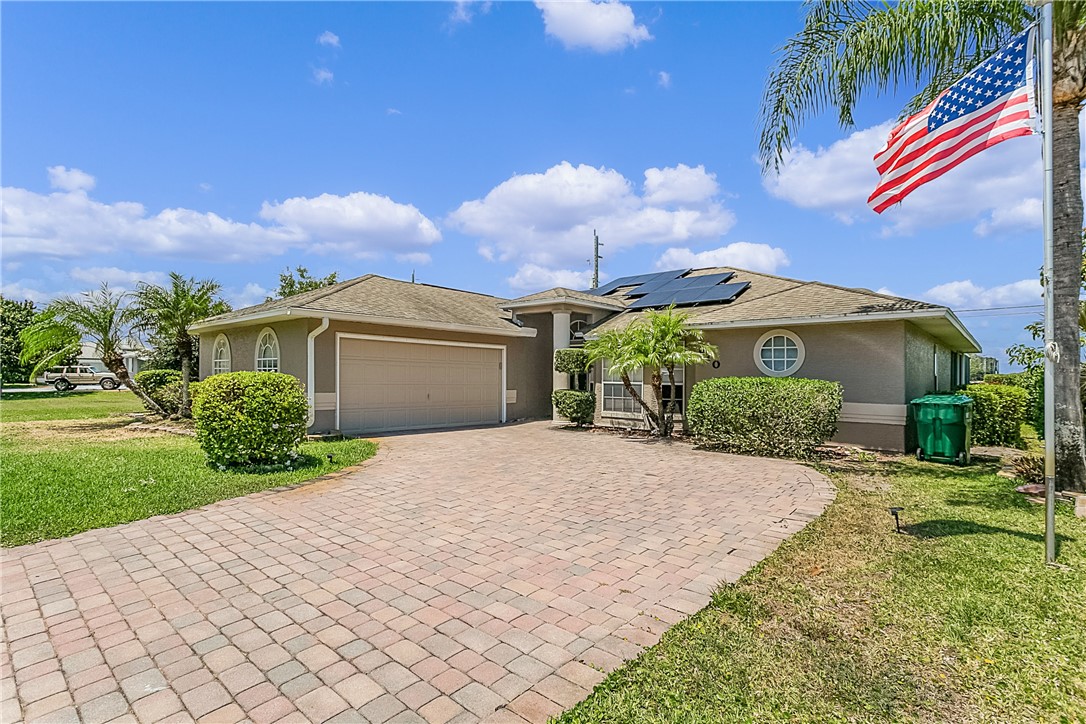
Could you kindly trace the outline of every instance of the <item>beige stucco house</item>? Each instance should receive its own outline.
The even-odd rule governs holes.
[[[682,405],[695,382],[714,376],[789,375],[839,381],[845,393],[838,440],[881,449],[906,450],[914,445],[907,432],[907,401],[932,390],[949,389],[968,380],[968,353],[980,352],[979,344],[951,311],[944,307],[872,292],[733,269],[713,268],[626,277],[591,292],[557,288],[511,300],[470,292],[370,275],[204,320],[193,330],[200,335],[200,377],[231,370],[275,370],[300,378],[311,401],[311,432],[338,430],[348,434],[486,424],[552,416],[551,391],[569,386],[568,376],[552,372],[553,350],[582,344],[585,337],[626,323],[657,302],[675,300],[720,351],[716,363],[683,369],[673,392]],[[597,425],[639,426],[642,418],[620,383],[600,364],[589,377],[597,398]],[[689,286],[685,293],[667,291]]]

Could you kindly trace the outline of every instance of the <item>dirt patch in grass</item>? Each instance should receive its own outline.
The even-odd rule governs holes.
[[[70,444],[81,442],[105,443],[164,436],[170,433],[133,424],[133,419],[128,416],[114,416],[116,417],[70,420],[49,420],[3,423],[2,430],[4,436],[16,440],[22,445],[48,445],[58,443]]]

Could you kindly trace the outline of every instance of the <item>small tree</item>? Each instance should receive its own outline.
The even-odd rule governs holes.
[[[104,282],[98,290],[81,293],[80,298],[64,297],[50,303],[36,321],[21,334],[24,360],[34,359],[47,350],[56,349],[58,342],[73,339],[76,347],[82,339],[88,339],[96,345],[103,363],[121,382],[135,393],[149,410],[158,414],[166,414],[131,378],[124,364],[121,348],[122,340],[127,338],[138,318],[137,310],[128,304],[129,295],[111,289]],[[38,366],[50,366],[41,362]]]
[[[627,392],[643,410],[651,433],[660,437],[670,437],[674,428],[675,394],[665,403],[663,392],[664,372],[674,390],[674,368],[708,363],[716,358],[716,347],[705,340],[703,332],[688,327],[689,315],[671,306],[663,311],[648,311],[644,317],[633,319],[624,329],[607,331],[586,342],[585,349],[590,364],[605,359],[611,372],[619,375]],[[630,374],[643,369],[652,394],[651,404],[631,385]]]
[[[180,360],[181,374],[181,402],[178,412],[182,417],[191,417],[189,388],[194,348],[190,327],[201,319],[230,311],[230,306],[219,298],[221,287],[217,282],[183,277],[176,273],[170,273],[170,283],[164,287],[140,282],[137,289],[135,306],[140,319],[137,327],[152,331],[157,340],[173,344]]]
[[[32,323],[36,314],[34,302],[27,300],[18,302],[0,296],[0,378],[4,382],[25,382],[28,375],[28,367],[20,362],[22,344],[19,338],[20,332]]]
[[[267,297],[265,301],[271,301],[278,298],[286,298],[294,295],[332,285],[337,283],[337,273],[333,272],[325,277],[311,277],[307,267],[298,266],[293,270],[288,268],[279,275],[279,285],[275,297]]]

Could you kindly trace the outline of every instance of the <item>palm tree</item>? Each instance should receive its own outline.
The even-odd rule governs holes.
[[[213,280],[198,280],[171,273],[168,286],[160,286],[142,282],[138,284],[135,299],[135,307],[139,316],[138,328],[152,330],[157,338],[175,346],[181,362],[182,392],[179,414],[184,417],[191,417],[191,404],[189,393],[194,346],[190,327],[201,319],[230,311],[230,306],[218,297],[222,286]]]
[[[768,79],[762,109],[761,160],[766,171],[777,169],[803,121],[825,110],[834,110],[842,126],[853,126],[853,110],[863,91],[892,92],[901,83],[923,88],[906,106],[905,115],[924,108],[943,90],[995,52],[1013,36],[1037,20],[1037,9],[1023,0],[905,0],[899,3],[828,1],[809,3],[803,29],[786,42]],[[1080,170],[1079,114],[1086,95],[1086,0],[1054,1],[1054,40],[1053,127],[1055,268],[1052,283],[1057,344],[1065,351],[1077,350],[1083,205]],[[1057,486],[1086,491],[1086,466],[1078,355],[1065,352],[1055,366]]]
[[[651,433],[661,437],[670,437],[673,431],[676,397],[673,393],[665,403],[663,392],[663,373],[667,373],[669,384],[674,391],[674,368],[708,363],[716,358],[716,347],[705,341],[703,333],[688,326],[689,314],[677,311],[673,306],[662,312],[649,310],[643,318],[635,318],[623,329],[606,331],[586,342],[585,348],[590,364],[606,359],[610,373],[619,375],[626,391],[643,410]],[[631,383],[630,375],[640,370],[646,372],[653,398],[651,406]]]
[[[137,319],[136,309],[128,304],[130,295],[110,289],[106,282],[97,290],[81,293],[80,298],[62,297],[50,303],[33,325],[25,329],[20,336],[24,346],[23,355],[29,359],[45,350],[54,348],[59,340],[89,340],[95,344],[105,366],[153,412],[165,415],[164,411],[132,380],[124,363],[121,349],[122,341],[128,337]]]

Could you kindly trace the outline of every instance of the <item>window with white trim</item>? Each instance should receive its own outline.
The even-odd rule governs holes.
[[[661,369],[662,381],[662,396],[664,403],[664,409],[667,409],[673,396],[675,398],[674,411],[679,414],[682,414],[684,405],[684,386],[685,374],[683,366],[677,366],[674,370],[674,378],[673,381],[666,369]]]
[[[256,350],[255,370],[259,372],[279,372],[280,351],[276,333],[270,328],[266,328],[259,334]]]
[[[755,363],[761,371],[767,375],[777,377],[788,376],[796,372],[803,363],[805,355],[804,345],[798,336],[787,330],[779,329],[765,333],[758,341],[755,347],[754,354]]]
[[[227,373],[231,371],[231,356],[229,342],[225,335],[221,334],[216,339],[213,347],[212,362],[212,374]]]
[[[603,412],[614,412],[637,413],[642,410],[638,404],[625,388],[620,375],[612,374],[608,362],[604,360],[603,397]],[[643,371],[639,369],[629,374],[631,385],[639,395],[643,394]]]

